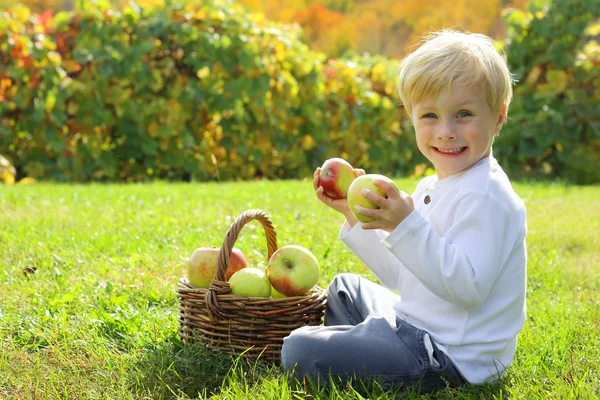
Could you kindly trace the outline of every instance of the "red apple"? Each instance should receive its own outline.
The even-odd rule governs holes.
[[[267,276],[273,288],[279,293],[285,296],[300,296],[309,292],[312,287],[316,284],[319,278],[320,270],[318,261],[312,252],[302,246],[292,245],[282,247],[275,251],[269,260],[267,268]]]
[[[361,189],[366,188],[375,193],[387,198],[386,193],[379,187],[373,183],[374,178],[388,182],[395,190],[399,192],[397,185],[390,179],[382,175],[376,174],[367,174],[356,178],[352,183],[348,191],[347,198],[348,206],[350,210],[357,219],[358,221],[365,222],[373,221],[374,219],[358,213],[354,208],[357,205],[367,208],[376,209],[379,207],[363,196]]]
[[[219,248],[211,247],[213,248],[199,248],[195,250],[190,257],[188,263],[188,280],[191,285],[198,288],[208,288],[215,275],[218,261]],[[238,248],[233,248],[229,265],[226,271],[226,281],[236,272],[248,266],[246,259],[242,252]]]
[[[341,158],[332,158],[325,161],[321,168],[319,179],[319,185],[324,188],[324,193],[331,198],[338,199],[346,198],[348,189],[355,178],[354,169],[350,163]]]

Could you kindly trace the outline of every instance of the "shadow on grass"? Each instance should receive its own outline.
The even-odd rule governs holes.
[[[323,399],[402,399],[406,400],[429,399],[433,400],[442,399],[507,399],[511,397],[504,382],[484,385],[465,385],[458,387],[448,387],[434,391],[428,390],[422,391],[419,383],[411,386],[397,385],[386,385],[383,381],[373,380],[364,381],[359,379],[350,379],[344,382],[336,381],[330,376],[326,382],[320,384],[307,380],[301,383],[296,382],[293,386],[292,393],[303,393],[310,398]]]
[[[311,382],[296,383],[288,382],[286,373],[280,364],[253,358],[245,358],[206,349],[200,344],[182,346],[177,334],[173,334],[161,343],[147,349],[139,359],[134,369],[128,378],[133,396],[156,399],[191,398],[235,398],[247,396],[251,394],[257,398],[263,398],[358,399],[505,399],[511,398],[506,379],[494,384],[482,385],[467,385],[456,388],[448,388],[429,394],[420,394],[417,387],[385,387],[377,382],[363,382],[358,380],[341,383],[332,380],[325,385],[317,385]],[[264,390],[255,388],[269,382]]]
[[[236,379],[236,375],[241,371],[248,371],[252,373],[242,372],[245,380],[275,371],[283,370],[278,364],[254,359],[247,359],[222,352],[207,349],[200,344],[189,345],[183,346],[177,334],[173,334],[162,343],[146,351],[144,355],[139,359],[134,372],[129,378],[131,382],[132,391],[135,395],[158,399],[185,398],[206,398],[214,395],[218,398],[220,393],[227,381]]]

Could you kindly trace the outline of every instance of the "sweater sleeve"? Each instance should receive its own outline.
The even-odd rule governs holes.
[[[381,243],[434,294],[465,310],[473,310],[483,304],[516,242],[522,230],[516,225],[521,216],[511,215],[500,203],[485,195],[472,196],[458,203],[453,224],[441,238],[433,229],[431,224],[414,211]]]
[[[383,285],[392,290],[398,290],[400,273],[402,266],[401,262],[391,253],[387,249],[381,242],[388,234],[380,230],[362,230],[360,223],[356,223],[352,228],[345,222],[339,233],[339,237],[346,246],[371,270]]]

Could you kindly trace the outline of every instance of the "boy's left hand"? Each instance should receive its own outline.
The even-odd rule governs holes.
[[[380,229],[391,233],[414,209],[413,198],[403,191],[399,192],[387,182],[376,179],[372,182],[386,192],[387,198],[380,195],[367,189],[363,189],[362,195],[379,207],[379,209],[371,209],[360,206],[356,206],[356,210],[359,214],[376,219],[370,222],[361,222],[361,227],[366,230],[373,229]]]

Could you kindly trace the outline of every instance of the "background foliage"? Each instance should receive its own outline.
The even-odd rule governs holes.
[[[423,174],[425,160],[416,149],[411,128],[394,92],[397,60],[376,56],[350,54],[335,59],[314,51],[303,42],[300,28],[273,22],[230,1],[193,1],[143,8],[132,2],[119,9],[106,2],[80,2],[76,12],[34,14],[22,5],[4,12],[0,25],[0,152],[14,164],[18,175],[66,181],[173,179],[196,180],[306,177],[328,157],[341,156],[357,166],[384,174]],[[600,160],[599,53],[597,40],[600,3],[592,0],[575,0],[571,3],[538,1],[527,12],[513,11],[506,14],[509,29],[506,44],[510,67],[519,80],[507,122],[495,148],[495,154],[513,175],[563,177],[579,183],[600,182],[600,172],[595,166]]]
[[[174,5],[146,13],[128,6],[122,12],[90,5],[74,14],[60,13],[53,18],[30,14],[24,6],[12,9],[1,23],[0,56],[7,69],[2,72],[3,92],[0,107],[0,154],[5,152],[26,175],[64,180],[118,179],[140,180],[146,177],[212,179],[251,178],[257,176],[286,178],[307,175],[328,156],[341,155],[357,165],[372,166],[388,171],[406,169],[413,160],[412,138],[403,136],[393,92],[394,65],[379,57],[325,61],[323,54],[311,52],[298,38],[299,31],[250,16],[237,5],[218,1]],[[402,157],[382,150],[389,147],[403,148]]]
[[[581,183],[600,182],[600,65],[600,47],[597,40],[600,36],[600,2],[589,0],[553,1],[550,7],[533,2],[529,12],[513,11],[507,14],[509,29],[507,44],[509,67],[519,81],[515,93],[515,99],[508,115],[512,120],[503,130],[495,153],[516,171],[524,168],[527,173],[532,171]]]
[[[337,57],[349,50],[359,53],[367,52],[392,57],[401,57],[408,46],[417,42],[422,32],[454,26],[461,26],[469,30],[488,34],[494,38],[503,39],[506,31],[506,25],[501,15],[501,10],[508,7],[522,9],[527,0],[321,0],[282,0],[275,2],[271,0],[236,0],[252,11],[264,13],[268,19],[290,24],[299,24],[302,29],[301,39],[314,50],[321,51],[331,56]],[[0,8],[10,8],[21,2],[37,14],[50,10],[59,11],[70,11],[76,8],[77,0],[0,0]],[[142,8],[163,7],[169,0],[136,0],[136,4]],[[129,0],[100,0],[117,8],[128,5]]]
[[[503,39],[506,32],[506,25],[502,17],[502,10],[506,8],[524,9],[526,0],[325,0],[283,0],[275,3],[270,0],[238,0],[243,4],[254,10],[262,11],[271,19],[291,23],[297,23],[303,28],[304,34],[303,38],[312,48],[334,56],[342,56],[347,50],[359,53],[367,52],[397,58],[402,56],[420,41],[422,34],[433,29],[439,30],[444,28],[455,27],[487,34],[494,38]]]

